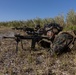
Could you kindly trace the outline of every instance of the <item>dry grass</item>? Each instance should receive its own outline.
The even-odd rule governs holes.
[[[22,50],[20,44],[19,45],[19,49],[17,53],[14,51],[16,51],[15,48],[16,42],[14,40],[8,39],[3,39],[0,47],[0,75],[76,75],[76,53],[75,55],[76,51],[76,50],[74,50],[70,52],[68,52],[59,56],[55,56],[51,57],[49,51],[46,50],[48,49],[39,48],[41,47],[35,47],[38,49],[34,51],[35,50],[31,50],[30,46],[31,42],[30,44],[31,41],[26,41],[28,40],[24,41],[28,43],[24,43],[25,50]],[[4,30],[3,30],[4,32],[6,31]]]

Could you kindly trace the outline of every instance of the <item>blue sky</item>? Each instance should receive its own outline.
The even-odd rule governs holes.
[[[49,17],[53,18],[60,14],[63,14],[65,17],[66,15],[69,11],[69,10],[74,9],[72,10],[76,11],[76,0],[0,0],[0,22],[5,21],[21,20],[33,19],[37,17],[42,18],[51,18]]]

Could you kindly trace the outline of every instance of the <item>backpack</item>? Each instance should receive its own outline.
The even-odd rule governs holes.
[[[52,54],[55,53],[60,54],[60,53],[68,51],[68,49],[72,49],[72,48],[74,45],[75,40],[76,36],[73,31],[68,31],[66,32],[60,32],[56,38],[55,38],[50,50]]]

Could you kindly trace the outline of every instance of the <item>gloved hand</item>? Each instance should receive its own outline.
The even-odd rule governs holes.
[[[44,48],[50,48],[51,41],[45,40],[47,39],[43,39],[39,41],[38,44],[40,46]]]

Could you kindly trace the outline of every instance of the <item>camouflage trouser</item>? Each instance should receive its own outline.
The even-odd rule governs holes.
[[[51,53],[52,54],[56,54],[54,53],[58,54],[63,53],[61,52],[67,51],[67,50],[69,46],[73,40],[73,36],[67,33],[62,33],[55,38],[53,43],[50,49]]]

